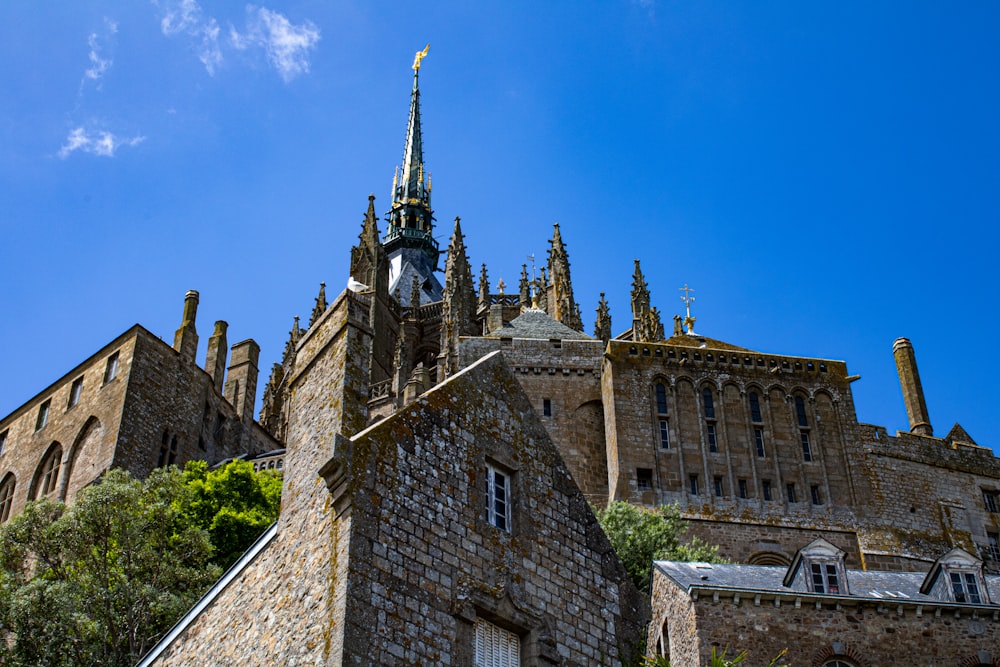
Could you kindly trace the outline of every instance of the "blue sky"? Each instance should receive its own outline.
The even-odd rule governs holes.
[[[5,273],[0,298],[0,415],[10,412],[137,321],[171,342],[187,289],[199,289],[202,353],[214,320],[228,320],[230,342],[252,337],[261,344],[261,388],[297,314],[307,321],[320,280],[333,296],[346,283],[349,257],[371,191],[384,212],[394,168],[401,160],[414,52],[431,43],[421,74],[424,144],[442,247],[460,214],[472,264],[488,263],[491,281],[514,283],[528,254],[544,257],[553,222],[559,222],[570,254],[574,288],[590,333],[600,291],[608,295],[615,331],[626,330],[633,258],[640,258],[656,305],[667,320],[682,309],[678,287],[691,285],[699,333],[765,352],[842,359],[863,378],[852,385],[859,419],[895,430],[908,427],[891,353],[893,339],[907,335],[914,344],[935,432],[942,436],[959,420],[981,445],[1000,447],[1000,431],[991,381],[997,338],[996,246],[1000,236],[1000,3],[690,1],[468,2],[292,1],[279,4],[4,0],[0,16],[0,261]]]

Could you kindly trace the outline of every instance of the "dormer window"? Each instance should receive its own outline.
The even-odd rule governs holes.
[[[840,593],[839,580],[837,566],[835,563],[811,563],[812,587],[813,592],[836,594]]]
[[[942,601],[964,604],[990,604],[989,596],[983,576],[983,562],[957,546],[935,562],[926,576],[920,588],[920,593]]]
[[[795,556],[783,580],[783,585],[797,590],[828,595],[849,595],[845,564],[846,553],[826,540],[819,538],[802,548]]]

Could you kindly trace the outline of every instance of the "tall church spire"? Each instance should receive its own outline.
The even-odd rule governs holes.
[[[433,237],[433,212],[431,208],[431,181],[423,162],[422,131],[420,113],[419,73],[421,61],[428,53],[426,48],[417,54],[413,66],[414,74],[406,139],[404,147],[402,167],[397,169],[393,182],[391,207],[388,213],[389,227],[382,243],[391,260],[390,292],[400,287],[404,305],[411,305],[409,288],[415,275],[421,279],[421,303],[437,301],[441,299],[441,284],[433,274],[438,269],[439,249],[437,241]]]

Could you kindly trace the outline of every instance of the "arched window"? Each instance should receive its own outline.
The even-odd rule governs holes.
[[[0,487],[0,523],[6,522],[9,518],[12,505],[15,487],[15,479],[13,473],[8,473]]]
[[[808,427],[808,423],[804,399],[800,396],[795,396],[794,401],[798,424],[801,427]]]
[[[755,392],[751,392],[748,397],[751,416],[751,421],[755,423],[762,423],[762,416],[760,406],[759,395]]]
[[[702,392],[705,419],[715,419],[714,405],[714,401],[711,389],[707,387],[705,387]]]
[[[656,402],[657,408],[657,414],[662,415],[668,415],[667,397],[666,386],[662,383],[657,383],[655,387]]]
[[[48,453],[43,460],[39,468],[40,473],[34,495],[35,499],[56,495],[58,484],[62,453],[61,447],[56,442],[50,449]]]

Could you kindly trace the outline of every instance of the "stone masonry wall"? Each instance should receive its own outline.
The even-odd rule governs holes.
[[[71,501],[78,491],[110,467],[119,426],[120,417],[137,338],[143,330],[137,325],[120,336],[30,400],[0,422],[0,434],[5,434],[5,443],[0,454],[0,481],[13,479],[15,484],[13,502],[9,516],[20,513],[31,496],[32,488],[38,486],[43,458],[56,446],[61,452],[57,491],[49,496],[57,499]],[[118,354],[117,375],[108,383],[103,382],[108,359],[114,352]],[[48,401],[48,420],[42,428],[36,430],[40,406]],[[71,388],[78,380],[82,382],[78,404],[70,405]]]
[[[864,550],[881,556],[892,555],[933,560],[955,545],[986,558],[990,556],[987,533],[1000,534],[1000,513],[988,511],[983,492],[1000,494],[1000,462],[989,449],[962,445],[949,446],[944,440],[901,433],[896,437],[889,437],[875,429],[867,429],[868,440],[863,449],[863,465],[856,466],[871,489],[872,498],[866,505],[863,539]]]
[[[334,521],[330,495],[317,470],[332,454],[338,432],[357,430],[363,425],[370,334],[364,326],[365,308],[343,293],[300,342],[296,362],[297,374],[291,382],[291,406],[281,511],[276,538],[157,659],[155,665],[341,665],[347,557],[352,520],[348,513]]]
[[[601,341],[579,340],[563,340],[557,341],[524,339],[502,340],[463,337],[460,348],[460,366],[465,368],[492,351],[501,350],[523,389],[581,489],[594,506],[602,506],[607,503],[608,476],[604,418],[601,389],[601,356],[605,347]],[[547,399],[550,414],[544,414]]]
[[[114,465],[129,470],[134,476],[143,477],[161,462],[160,452],[166,444],[168,463],[173,450],[173,462],[181,466],[189,460],[204,459],[212,463],[243,454],[254,455],[279,447],[278,443],[252,424],[244,425],[232,406],[214,387],[213,379],[208,373],[148,332],[143,329],[137,337],[126,398],[123,407]],[[241,444],[243,429],[249,429],[252,437],[246,438],[251,451]],[[176,450],[171,448],[176,440]]]
[[[556,664],[571,666],[618,664],[618,651],[635,648],[648,612],[610,547],[592,513],[518,384],[520,379],[495,355],[456,375],[393,416],[354,437],[351,449],[339,448],[334,461],[346,480],[335,494],[350,499],[352,523],[344,665],[470,665],[473,657],[473,624],[478,616],[520,634],[524,666]],[[487,523],[486,467],[493,464],[511,477],[512,529],[508,532]]]
[[[655,571],[653,608],[657,610],[649,635],[655,647],[656,635],[667,611],[681,611],[670,616],[668,632],[672,664],[694,665],[707,663],[713,645],[729,649],[730,657],[742,649],[748,652],[747,665],[763,665],[785,648],[789,650],[783,662],[800,667],[823,664],[827,660],[842,656],[860,667],[911,665],[918,667],[935,667],[941,665],[978,665],[980,653],[1000,658],[1000,623],[993,613],[985,614],[953,606],[923,606],[913,603],[879,603],[845,600],[818,602],[812,597],[781,596],[778,602],[771,596],[756,596],[745,593],[735,597],[730,590],[716,594],[702,591],[695,600],[660,572]]]

